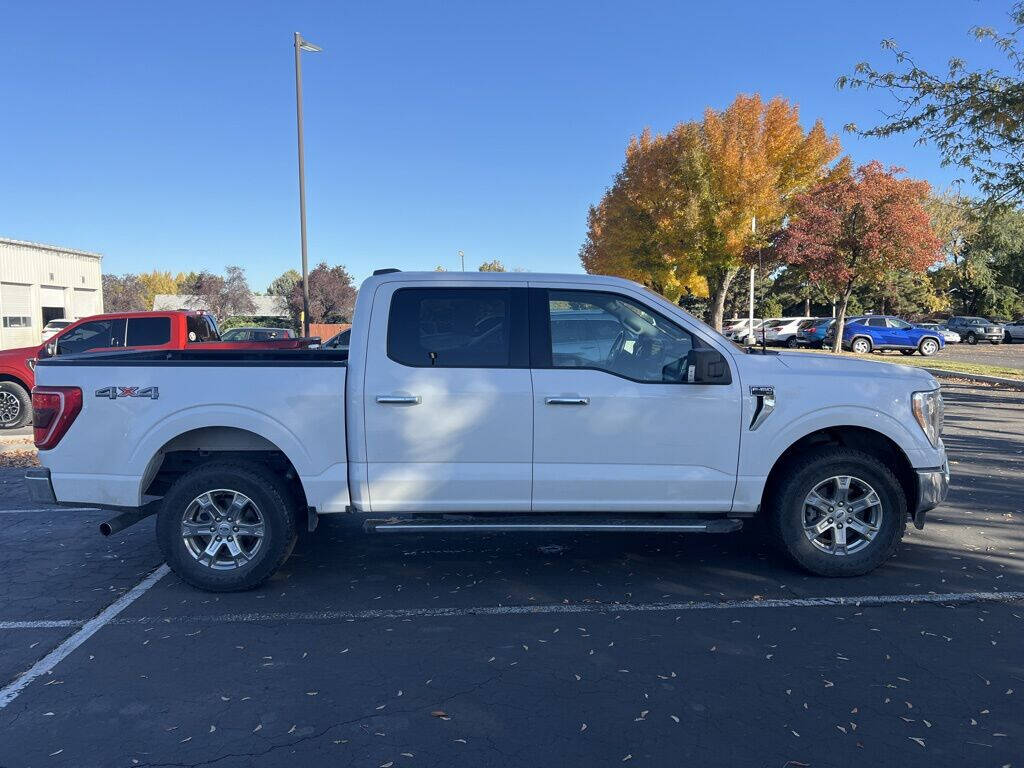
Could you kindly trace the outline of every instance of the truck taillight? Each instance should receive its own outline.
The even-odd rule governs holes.
[[[83,402],[81,389],[77,387],[37,387],[32,390],[34,441],[37,450],[47,450],[56,446],[70,427],[81,410]]]

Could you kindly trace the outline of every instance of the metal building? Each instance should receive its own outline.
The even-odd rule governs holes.
[[[48,321],[61,318],[75,319],[103,312],[103,304],[100,254],[0,237],[0,350],[38,344],[41,340],[41,331]]]

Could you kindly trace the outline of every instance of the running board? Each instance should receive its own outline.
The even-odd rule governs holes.
[[[446,517],[395,517],[384,519],[368,519],[362,524],[365,532],[509,532],[515,531],[536,532],[662,532],[727,533],[741,530],[742,520],[721,518],[675,518],[669,517],[647,518],[610,518],[599,516],[529,515],[513,516],[482,515],[477,517],[455,515]]]

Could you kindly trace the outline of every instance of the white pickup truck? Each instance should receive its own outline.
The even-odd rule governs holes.
[[[268,578],[290,554],[300,525],[312,530],[321,514],[359,514],[367,531],[525,530],[711,532],[734,531],[755,514],[767,519],[765,529],[795,562],[817,575],[860,575],[882,564],[895,551],[910,518],[920,528],[926,512],[944,499],[950,478],[941,433],[944,406],[937,382],[920,369],[812,354],[741,349],[667,300],[627,280],[601,276],[483,273],[407,273],[383,269],[362,284],[348,353],[325,350],[116,352],[42,359],[37,368],[35,436],[42,466],[26,476],[35,500],[120,511],[100,528],[108,533],[157,513],[157,537],[166,560],[182,579],[202,589],[226,591],[253,587]]]

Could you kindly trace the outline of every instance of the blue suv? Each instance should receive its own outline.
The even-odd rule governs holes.
[[[842,347],[862,355],[877,350],[898,349],[903,355],[911,355],[916,351],[925,356],[931,356],[944,347],[944,341],[940,333],[927,329],[916,328],[899,317],[871,315],[850,317],[845,321]],[[829,331],[826,343],[835,337],[834,325]]]

